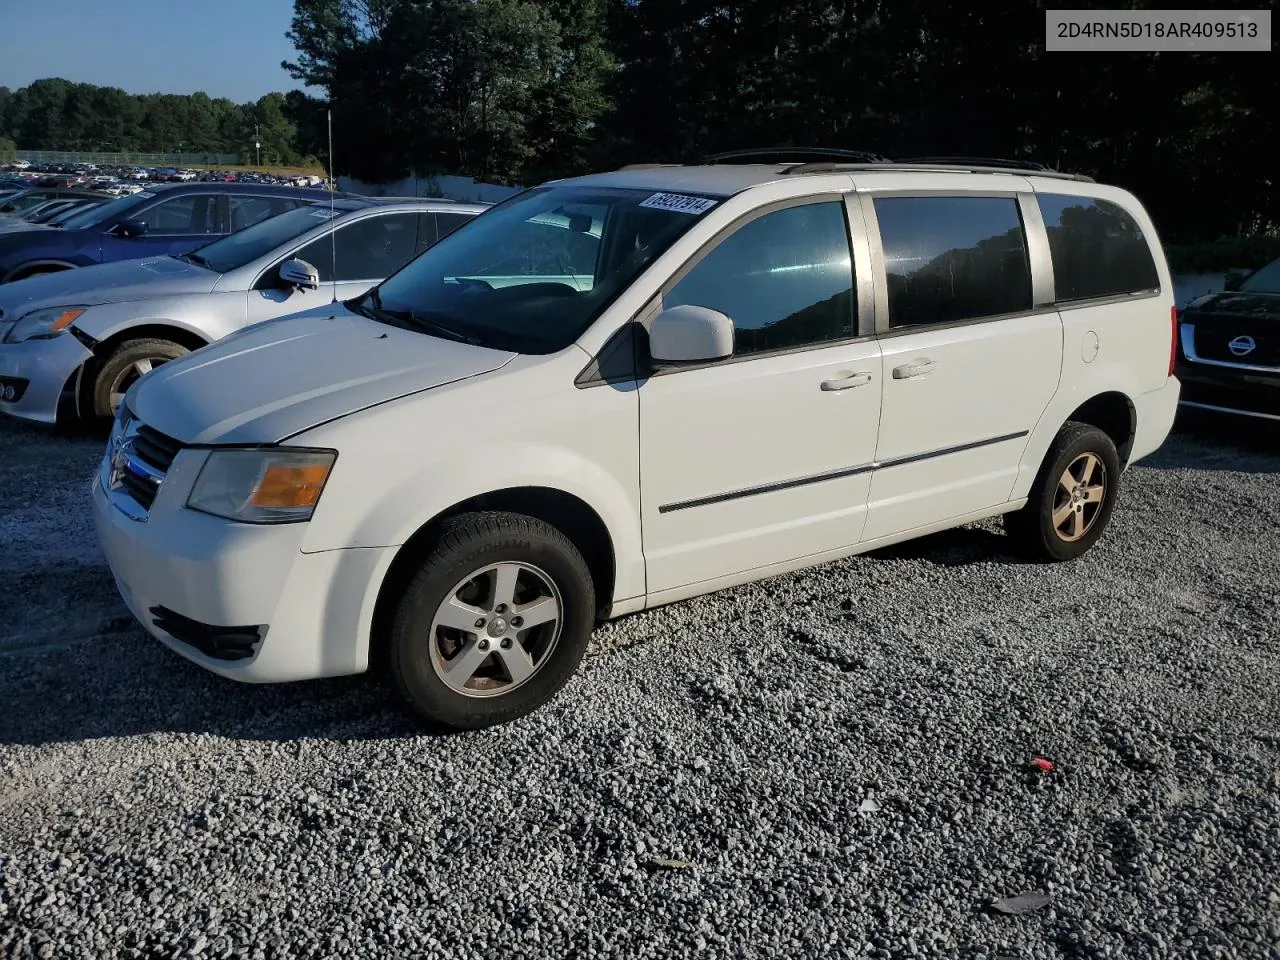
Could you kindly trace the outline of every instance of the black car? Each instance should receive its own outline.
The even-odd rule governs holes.
[[[1180,311],[1176,375],[1182,382],[1181,404],[1187,408],[1280,421],[1280,258],[1246,277],[1230,280],[1225,291],[1196,299]]]

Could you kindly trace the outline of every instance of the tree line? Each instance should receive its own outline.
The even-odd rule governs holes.
[[[300,91],[269,93],[252,103],[237,104],[226,98],[210,98],[206,93],[132,95],[120,89],[51,78],[39,80],[15,91],[0,86],[0,141],[9,140],[19,149],[121,153],[236,154],[249,163],[255,158],[255,131],[261,144],[261,158],[264,163],[292,165],[307,161],[306,153],[300,152],[296,116],[309,114],[310,104]]]
[[[1274,232],[1276,189],[1273,149],[1280,74],[1267,54],[1045,53],[1044,0],[1017,0],[997,5],[911,0],[509,0],[295,0],[291,37],[299,56],[285,67],[298,79],[325,90],[332,101],[339,168],[363,179],[384,181],[410,173],[465,173],[482,179],[524,183],[632,162],[683,161],[724,149],[778,145],[839,146],[871,150],[894,157],[956,155],[1035,160],[1129,187],[1150,207],[1165,239],[1182,242]],[[1163,0],[1137,0],[1133,8],[1163,8]]]
[[[521,0],[295,0],[290,38],[298,53],[284,68],[326,97],[273,93],[250,105],[205,97],[140,96],[52,79],[0,97],[0,134],[23,147],[82,149],[214,150],[251,155],[253,124],[261,128],[264,162],[327,158],[326,108],[332,108],[337,172],[370,182],[391,182],[407,175],[462,174],[493,182],[525,184],[628,163],[688,161],[718,150],[775,145],[838,146],[870,150],[891,156],[960,155],[1039,161],[1130,188],[1147,204],[1166,242],[1191,243],[1226,237],[1262,237],[1276,233],[1275,128],[1280,76],[1266,53],[1045,53],[1044,0],[1014,0],[994,7],[933,0]],[[1161,8],[1164,0],[1135,0],[1133,8]]]

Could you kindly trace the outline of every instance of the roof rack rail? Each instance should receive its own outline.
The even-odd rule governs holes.
[[[907,164],[919,164],[969,166],[974,165],[989,167],[1005,167],[1013,169],[1032,169],[1044,171],[1053,171],[1050,167],[1045,164],[1035,161],[1023,161],[999,158],[944,156],[922,156],[902,158],[896,162]]]
[[[869,151],[818,147],[773,147],[730,151],[704,156],[700,162],[704,164],[751,164],[758,163],[769,164],[792,163],[800,164],[819,161],[874,162],[887,162],[887,158],[880,154]]]
[[[637,170],[654,169],[675,166],[680,164],[651,162],[649,163],[641,163],[627,164],[617,169],[621,171]]]
[[[1001,165],[994,166],[978,164],[942,164],[899,161],[864,163],[815,162],[797,165],[785,170],[787,175],[862,172],[891,172],[978,173],[1016,174],[1093,183],[1094,179],[1084,174],[1068,173],[1047,169],[1013,167]]]

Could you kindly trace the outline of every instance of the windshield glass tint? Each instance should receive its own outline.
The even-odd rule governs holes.
[[[535,188],[493,208],[433,246],[378,287],[362,304],[405,319],[445,329],[488,346],[530,353],[552,353],[572,343],[635,277],[697,221],[700,214],[643,205],[655,191],[566,185]],[[707,198],[707,203],[686,203],[685,208],[712,207],[721,198]]]
[[[209,268],[221,273],[239,268],[269,253],[280,246],[329,220],[331,215],[327,208],[301,207],[265,220],[199,248],[195,252]],[[345,211],[337,211],[338,217]]]
[[[1247,292],[1280,294],[1280,258],[1259,270],[1245,281],[1241,286],[1241,290]]]
[[[79,229],[92,226],[105,220],[123,213],[145,201],[149,198],[140,193],[134,195],[122,197],[77,212],[66,220],[61,222],[61,226],[66,229]]]

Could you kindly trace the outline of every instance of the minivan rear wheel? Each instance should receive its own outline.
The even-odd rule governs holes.
[[[404,590],[389,624],[389,667],[397,689],[413,711],[425,721],[456,729],[475,729],[518,719],[548,702],[570,678],[583,657],[595,619],[595,591],[590,571],[580,552],[560,531],[541,521],[518,514],[485,511],[448,519]]]
[[[92,366],[92,380],[89,391],[89,411],[94,419],[99,421],[110,420],[114,415],[124,395],[136,380],[161,364],[189,353],[189,349],[175,342],[156,338],[140,338],[125,341],[117,345],[107,356]]]
[[[1120,466],[1115,444],[1105,432],[1089,424],[1071,421],[1065,425],[1050,448],[1032,489],[1027,505],[1021,510],[1005,515],[1005,527],[1022,551],[1034,559],[1060,561],[1075,559],[1083,554],[1100,538],[1109,522],[1119,489]]]

